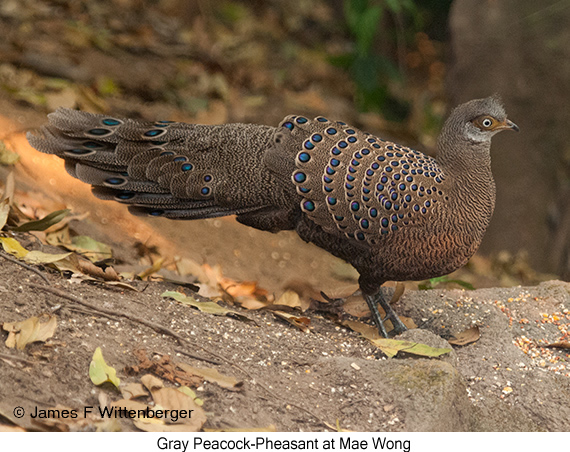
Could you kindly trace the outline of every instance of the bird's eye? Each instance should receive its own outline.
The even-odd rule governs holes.
[[[490,116],[480,116],[473,120],[474,125],[481,129],[482,130],[492,130],[494,126],[495,126],[497,121],[492,117]]]

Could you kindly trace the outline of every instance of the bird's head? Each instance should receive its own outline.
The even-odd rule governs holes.
[[[474,143],[489,143],[493,135],[503,130],[519,131],[518,125],[508,119],[502,102],[498,94],[487,98],[472,100],[455,108],[448,119],[454,129],[463,134],[463,138]]]

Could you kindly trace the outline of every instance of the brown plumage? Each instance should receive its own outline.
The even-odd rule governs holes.
[[[233,215],[243,224],[266,231],[296,230],[300,237],[351,263],[360,273],[359,283],[379,331],[387,335],[377,307],[379,301],[399,333],[406,328],[382,296],[380,285],[389,280],[418,280],[444,275],[464,265],[477,249],[492,216],[495,200],[495,188],[490,165],[490,139],[500,130],[519,130],[507,117],[497,96],[465,103],[453,110],[439,136],[437,160],[422,153],[368,134],[342,123],[319,117],[311,120],[301,116],[287,116],[277,128],[257,125],[235,124],[212,126],[165,122],[150,123],[61,109],[49,115],[49,124],[42,127],[40,135],[27,134],[30,144],[41,152],[56,154],[65,160],[66,168],[71,175],[93,186],[93,192],[98,198],[115,200],[127,204],[131,213],[179,219],[194,219]]]

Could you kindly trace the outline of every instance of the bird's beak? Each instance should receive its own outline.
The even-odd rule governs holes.
[[[505,121],[497,127],[497,129],[502,130],[510,130],[518,132],[520,130],[518,126],[513,122],[507,119],[505,119]]]

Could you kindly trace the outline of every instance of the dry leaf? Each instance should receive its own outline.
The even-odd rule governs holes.
[[[479,340],[480,336],[480,331],[478,326],[474,326],[456,335],[451,339],[448,342],[453,345],[462,346],[470,344],[475,342]]]
[[[378,338],[380,339],[370,340],[370,342],[379,348],[386,356],[391,357],[395,356],[400,351],[411,354],[428,357],[436,357],[451,352],[451,348],[436,348],[423,344],[409,341],[392,339]]]
[[[173,388],[161,388],[152,391],[152,395],[155,405],[153,410],[156,415],[151,418],[139,418],[134,421],[135,426],[143,431],[154,432],[192,432],[199,431],[202,427],[206,420],[206,416],[204,410],[196,404],[194,400],[183,392]],[[164,410],[177,411],[180,415],[177,419],[171,416],[166,418],[159,416],[160,411],[164,412]],[[132,401],[123,400],[118,402],[123,406]],[[147,409],[146,405],[140,404],[146,407],[137,409]]]
[[[391,305],[397,302],[405,292],[405,288],[404,284],[400,282],[396,282],[395,289],[393,294],[389,303]]]
[[[40,318],[36,317],[31,317],[23,321],[10,323],[6,322],[3,325],[3,329],[9,333],[6,343],[7,348],[12,348],[16,347],[19,350],[23,350],[27,344],[40,341],[42,342],[53,336],[57,327],[57,323],[56,316],[46,315]]]
[[[99,278],[108,281],[120,281],[120,279],[113,267],[107,266],[104,271],[101,267],[97,266],[90,261],[77,255],[73,254],[66,258],[56,262],[54,262],[55,267],[60,271],[70,271],[73,273],[79,273],[91,277]]]
[[[176,365],[188,373],[202,377],[204,380],[218,384],[221,387],[228,389],[239,389],[243,385],[243,381],[239,381],[233,377],[223,375],[219,373],[216,369],[208,368],[197,368],[184,363],[177,363]]]
[[[257,289],[257,283],[252,281],[237,282],[234,280],[227,278],[223,278],[219,283],[223,290],[230,295],[235,298],[247,296],[251,296],[256,293]]]
[[[357,332],[367,339],[372,340],[376,339],[381,338],[377,328],[372,325],[357,321],[347,320],[343,320],[341,324],[348,327]],[[414,329],[418,327],[411,318],[403,316],[399,316],[400,319],[408,329]],[[384,324],[386,328],[387,332],[393,331],[393,326],[391,321],[387,320]]]
[[[0,202],[0,230],[4,227],[7,221],[10,210],[10,203],[9,199],[6,199]]]
[[[152,392],[154,390],[159,389],[164,387],[164,385],[163,381],[156,377],[150,374],[147,374],[143,376],[142,375],[141,380],[142,384],[150,391]]]
[[[72,253],[52,254],[34,250],[29,252],[24,256],[23,260],[30,264],[48,264],[57,262],[69,257]]]
[[[139,383],[130,383],[120,388],[121,394],[124,399],[130,400],[142,397],[149,395],[148,394],[143,385]]]
[[[347,320],[343,320],[341,324],[348,327],[354,331],[359,333],[365,338],[369,340],[373,340],[381,338],[377,328],[374,326],[357,321]]]
[[[272,311],[273,314],[281,318],[299,329],[304,332],[309,332],[310,319],[306,317],[302,316],[298,316],[281,311]]]
[[[273,303],[274,305],[287,306],[293,308],[302,308],[302,303],[299,294],[291,290],[287,290]],[[308,306],[308,304],[305,308],[305,311]]]
[[[237,300],[237,301],[242,308],[250,310],[258,310],[267,307],[270,303],[271,305],[271,300],[269,300],[261,301],[254,298],[248,297],[247,297]]]
[[[9,200],[9,205],[12,205],[13,203],[15,188],[15,181],[13,172],[11,171],[6,178],[5,187],[1,200]]]
[[[165,297],[172,298],[181,303],[187,305],[194,307],[205,313],[216,315],[230,315],[235,316],[241,319],[250,320],[248,317],[235,311],[223,307],[214,302],[208,301],[201,302],[191,297],[176,291],[166,291],[160,296]]]

